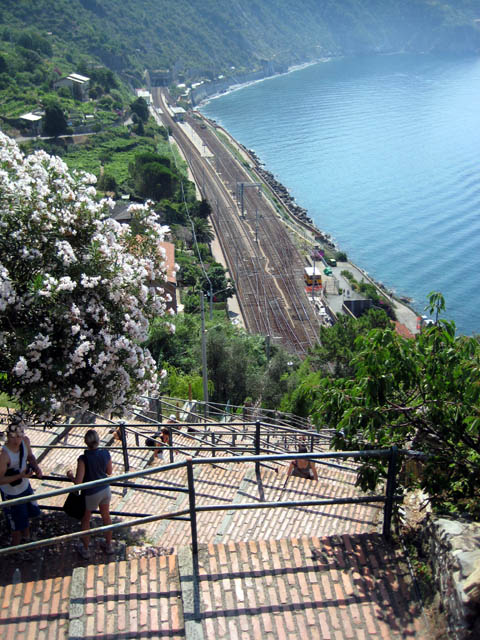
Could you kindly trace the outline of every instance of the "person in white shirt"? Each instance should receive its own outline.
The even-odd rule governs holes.
[[[6,429],[6,442],[0,453],[0,492],[4,501],[34,494],[29,480],[35,472],[36,478],[42,478],[42,472],[31,449],[29,438],[25,434],[25,424],[22,419],[14,415]],[[41,512],[36,502],[32,501],[24,504],[6,507],[4,511],[12,532],[12,545],[18,545],[22,537],[29,541],[30,537],[30,518],[39,516]]]

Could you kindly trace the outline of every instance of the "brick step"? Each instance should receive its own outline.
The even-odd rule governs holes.
[[[68,637],[69,608],[69,598],[71,582],[71,575],[59,576],[35,580],[27,580],[22,576],[24,572],[22,567],[12,576],[13,571],[9,571],[9,578],[18,581],[14,584],[0,584],[0,635],[4,640],[17,639],[48,640],[52,638],[60,639]],[[3,574],[6,566],[2,566]]]
[[[177,556],[167,555],[148,558],[144,557],[130,560],[76,568],[73,573],[70,600],[68,638],[145,637],[152,639],[168,637],[175,639],[185,638],[182,596]]]
[[[232,501],[235,497],[244,475],[246,467],[244,462],[236,466],[222,465],[220,457],[217,464],[200,465],[195,468],[195,485],[196,501],[198,505]],[[187,509],[189,505],[188,494],[150,489],[131,489],[123,499],[113,505],[113,509],[131,512],[135,510],[144,513],[163,513]],[[146,538],[154,543],[174,548],[191,543],[191,526],[189,521],[169,520],[161,520],[141,527]],[[197,519],[199,539],[209,541],[215,536],[225,514],[223,511],[213,512],[199,513]],[[186,469],[182,468],[149,476],[144,483],[188,489]]]
[[[319,638],[333,640],[384,638],[431,638],[409,577],[397,553],[377,534],[287,538],[203,545],[199,549],[199,584],[200,616],[197,624],[205,638],[269,638],[294,640]]]
[[[175,554],[117,560],[71,568],[71,575],[65,575],[68,567],[57,565],[57,576],[0,587],[2,637],[69,640],[81,638],[197,638],[264,638],[293,640],[315,638],[346,640],[425,638],[432,637],[402,556],[377,534],[318,536],[245,541],[200,545],[196,569],[189,548],[183,547]]]
[[[335,505],[305,506],[261,509],[205,511],[197,514],[198,541],[203,543],[309,535],[325,535],[335,533],[360,533],[376,531],[383,516],[383,504],[343,504]],[[258,477],[253,463],[231,463],[222,465],[220,457],[217,464],[199,465],[195,467],[195,484],[196,502],[198,506],[219,503],[243,503],[291,501],[358,497],[362,494],[355,485],[355,473],[348,469],[340,469],[317,464],[318,481],[292,477],[287,480],[286,472],[278,473],[262,468]],[[123,498],[116,494],[112,503],[112,510],[158,514],[188,509],[188,494],[147,488],[129,490]],[[191,526],[189,521],[161,520],[140,527],[144,536],[152,543],[175,548],[191,544]],[[165,473],[153,474],[144,483],[181,488],[188,488],[185,469],[176,469]]]

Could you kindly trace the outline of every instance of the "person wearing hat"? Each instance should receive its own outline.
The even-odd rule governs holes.
[[[29,480],[35,472],[37,478],[42,478],[42,472],[31,449],[29,439],[25,434],[25,424],[21,418],[14,417],[8,425],[5,433],[6,437],[6,442],[0,453],[0,491],[4,501],[34,494]],[[6,517],[12,532],[11,543],[15,546],[19,544],[22,536],[29,541],[30,535],[29,519],[33,517],[38,517],[41,513],[37,503],[33,501],[4,508]]]

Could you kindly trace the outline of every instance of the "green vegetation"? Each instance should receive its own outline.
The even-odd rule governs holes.
[[[336,429],[334,447],[340,450],[356,450],[395,446],[422,451],[429,456],[420,464],[421,472],[413,475],[403,460],[403,487],[422,486],[437,512],[457,514],[466,513],[476,518],[480,517],[480,489],[478,483],[478,466],[480,462],[480,419],[478,411],[480,396],[478,381],[480,366],[480,343],[476,337],[455,336],[455,325],[437,318],[444,307],[442,295],[431,293],[428,310],[438,321],[413,340],[401,338],[390,325],[371,312],[368,316],[369,328],[364,317],[360,321],[346,320],[322,332],[322,343],[294,374],[294,390],[283,398],[282,409],[313,416],[317,424],[327,425]],[[362,462],[358,480],[363,488],[373,490],[379,481],[386,478],[386,465],[379,460]]]
[[[352,0],[316,2],[301,0],[294,4],[285,0],[270,0],[236,4],[205,0],[201,4],[187,0],[138,0],[134,3],[116,0],[57,0],[54,9],[50,0],[3,0],[0,13],[3,27],[0,66],[0,90],[6,82],[12,89],[19,78],[9,81],[14,74],[22,74],[21,86],[28,82],[34,94],[39,84],[48,83],[60,72],[78,70],[78,62],[101,64],[136,84],[143,83],[143,69],[171,71],[174,67],[179,78],[213,80],[220,74],[233,77],[243,72],[258,70],[268,73],[292,64],[327,55],[361,54],[404,50],[415,51],[477,51],[480,39],[475,2],[460,0],[439,3],[426,0],[406,0],[401,3],[391,0]],[[105,78],[98,76],[98,87],[105,87]]]
[[[263,399],[264,406],[275,409],[282,394],[290,389],[287,374],[298,366],[298,360],[279,347],[271,347],[271,359],[267,360],[265,344],[262,336],[249,335],[229,322],[224,313],[214,312],[212,320],[206,319],[206,340],[209,392],[211,401],[241,406],[248,396],[254,400]],[[147,345],[157,362],[167,362],[169,374],[164,383],[164,392],[175,397],[188,397],[188,389],[191,384],[193,398],[203,399],[201,347],[200,341],[201,331],[201,324],[198,306],[200,296],[196,295],[197,305],[190,313],[180,314],[174,318],[175,332],[169,332],[161,322],[153,323]]]
[[[2,393],[0,393],[0,407],[2,407],[14,409],[18,409],[19,407],[18,403],[11,401],[6,394]]]
[[[375,306],[384,309],[391,319],[395,319],[395,313],[392,304],[389,299],[379,293],[377,288],[372,283],[363,281],[358,282],[349,270],[342,270],[341,275],[347,280],[348,280],[353,290],[362,294],[373,302]]]

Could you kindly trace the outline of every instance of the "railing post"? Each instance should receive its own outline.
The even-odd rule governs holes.
[[[260,422],[258,419],[255,424],[255,455],[260,455]],[[260,463],[258,460],[255,464],[255,469],[257,474],[259,473],[260,469]]]
[[[214,457],[216,456],[215,443],[216,445],[215,438],[215,433],[211,433],[212,449],[212,457]]]
[[[198,553],[198,541],[197,532],[196,509],[195,489],[192,459],[193,458],[189,457],[186,459],[187,471],[187,477],[189,493],[189,504],[191,527],[192,549],[192,554],[197,557]]]
[[[384,508],[383,536],[388,542],[391,538],[391,525],[393,510],[393,506],[396,487],[396,470],[398,455],[398,450],[397,446],[393,446],[390,450],[390,454],[387,479],[386,492],[386,500]]]
[[[310,451],[313,452],[314,450],[314,438],[312,434],[310,437]]]
[[[160,398],[158,398],[156,404],[156,414],[157,422],[161,423],[162,421],[162,403]]]
[[[172,427],[168,425],[169,444],[170,448],[169,453],[169,457],[170,463],[173,463],[174,461],[173,439],[173,437]]]
[[[122,450],[124,463],[124,469],[127,474],[130,468],[129,465],[129,459],[128,454],[126,434],[125,427],[125,423],[120,423],[120,433],[122,446]]]

